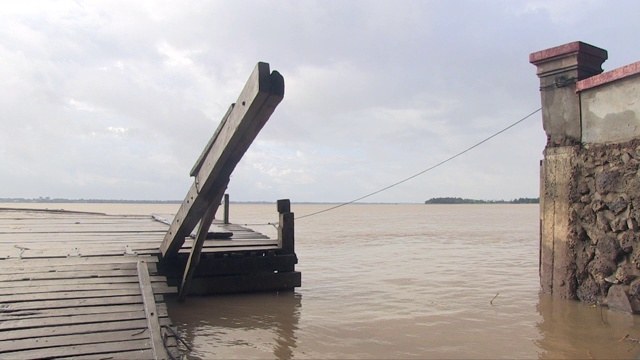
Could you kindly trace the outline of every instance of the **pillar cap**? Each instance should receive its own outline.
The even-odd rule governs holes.
[[[530,63],[534,64],[557,57],[562,57],[579,52],[607,60],[608,55],[607,51],[589,44],[579,41],[569,43],[544,50],[543,50],[530,54],[529,59]]]
[[[538,67],[538,75],[542,77],[551,75],[566,71],[575,70],[579,71],[578,79],[583,79],[601,73],[602,71],[601,65],[608,57],[608,51],[580,41],[576,41],[530,54],[529,61]]]

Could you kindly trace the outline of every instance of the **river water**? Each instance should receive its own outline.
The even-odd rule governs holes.
[[[296,221],[296,252],[300,261],[296,269],[302,272],[302,287],[290,292],[188,298],[185,304],[169,303],[170,315],[185,340],[193,348],[188,358],[199,359],[221,358],[300,359],[332,358],[339,359],[511,358],[542,359],[573,358],[639,358],[640,346],[622,337],[640,338],[640,318],[577,302],[553,300],[539,293],[538,263],[539,213],[537,205],[362,205],[347,206]],[[125,214],[174,213],[179,205],[63,204],[39,204],[43,207]],[[231,204],[231,222],[241,224],[264,224],[278,220],[274,204]],[[292,204],[292,211],[299,217],[330,207],[326,205]],[[268,225],[251,225],[253,229],[275,238],[275,229]]]

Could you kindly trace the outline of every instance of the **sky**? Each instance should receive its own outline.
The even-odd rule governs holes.
[[[347,202],[379,190],[429,168],[518,121],[540,107],[539,81],[528,59],[530,53],[578,40],[606,49],[610,57],[602,66],[607,71],[639,60],[640,2],[633,0],[599,1],[581,0],[426,1],[250,0],[218,1],[47,1],[2,2],[0,11],[0,198],[40,198],[155,200],[182,200],[193,182],[188,173],[231,103],[235,102],[257,61],[266,62],[285,77],[285,97],[232,174],[228,192],[234,201],[274,201],[285,197],[295,202]],[[546,140],[539,113],[458,158],[390,189],[362,200],[366,202],[420,203],[433,197],[458,197],[492,200],[539,196],[539,165]]]

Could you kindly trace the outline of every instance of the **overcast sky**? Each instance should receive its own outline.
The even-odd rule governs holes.
[[[235,101],[257,61],[267,62],[285,77],[285,98],[235,170],[228,191],[234,201],[289,199],[293,201],[347,202],[409,177],[475,144],[540,107],[538,79],[528,57],[532,52],[578,40],[609,50],[609,59],[603,66],[607,71],[639,60],[640,1],[383,1],[373,0],[359,1],[128,1],[24,1],[0,4],[0,197],[45,197],[111,199],[182,200],[192,182],[188,173],[230,104]],[[539,166],[545,139],[540,113],[469,153],[401,185],[364,200],[368,202],[422,202],[430,198],[450,196],[486,199],[507,199],[539,196]]]

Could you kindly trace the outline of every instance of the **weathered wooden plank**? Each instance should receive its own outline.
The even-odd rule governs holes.
[[[50,300],[38,300],[21,302],[0,304],[0,311],[7,312],[22,310],[37,310],[45,308],[55,309],[60,308],[65,308],[91,306],[103,306],[122,304],[135,304],[142,303],[142,298],[140,294],[136,295],[132,295],[111,297],[89,298],[82,298]],[[163,301],[162,295],[156,295],[156,301],[159,302]]]
[[[29,266],[53,266],[99,264],[125,263],[130,262],[137,263],[138,260],[144,260],[147,262],[157,262],[158,258],[155,256],[143,256],[139,255],[135,257],[124,257],[120,255],[115,256],[89,257],[78,257],[59,259],[14,259],[0,260],[0,268],[11,268]]]
[[[104,217],[84,218],[83,219],[75,218],[62,218],[54,219],[48,218],[26,219],[0,219],[1,228],[13,230],[18,230],[28,228],[36,230],[49,228],[53,229],[72,230],[78,230],[84,228],[92,228],[101,229],[105,231],[110,230],[116,230],[121,227],[125,229],[142,228],[160,229],[166,226],[148,217],[135,219],[123,217],[108,217]]]
[[[20,214],[21,217],[27,215],[35,217],[40,216],[44,216],[49,217],[53,214],[59,216],[85,216],[108,215],[104,213],[94,212],[76,211],[57,209],[46,209],[24,208],[18,208],[4,207],[0,209],[0,214],[9,214],[9,216],[12,214]]]
[[[0,244],[3,248],[13,248],[42,249],[42,246],[54,246],[60,248],[73,248],[75,247],[89,249],[99,247],[101,243],[115,249],[122,248],[127,245],[134,244],[149,246],[156,244],[160,241],[158,237],[147,237],[143,235],[139,237],[123,237],[115,236],[110,238],[106,237],[102,238],[105,241],[100,241],[101,238],[65,238],[64,236],[54,236],[39,240],[38,238],[20,239],[13,238],[11,239],[1,239]]]
[[[8,359],[25,359],[46,358],[73,357],[81,355],[93,355],[108,354],[112,353],[115,349],[127,351],[132,350],[142,350],[149,349],[148,340],[137,340],[99,343],[72,346],[30,350],[24,351],[9,352],[1,354]],[[97,357],[102,359],[102,356]]]
[[[120,330],[107,332],[82,334],[81,336],[75,335],[65,335],[46,338],[31,338],[0,342],[0,358],[2,353],[40,349],[54,348],[61,346],[67,347],[77,345],[106,343],[112,343],[135,340],[144,340],[148,338],[146,331],[134,330]]]
[[[220,129],[220,133],[205,158],[185,199],[177,213],[161,245],[161,251],[164,257],[175,255],[181,247],[185,239],[208,209],[219,206],[219,202],[211,202],[215,199],[221,197],[220,192],[224,193],[224,185],[228,183],[229,178],[235,167],[250,145],[284,96],[284,80],[280,74],[276,72],[270,73],[269,65],[265,63],[259,63],[250,77],[226,122]]]
[[[133,289],[139,288],[138,282],[120,283],[99,283],[77,284],[74,282],[71,284],[57,284],[57,282],[48,282],[47,285],[35,286],[11,287],[11,292],[13,295],[22,294],[32,294],[58,292],[77,291],[108,290]],[[177,288],[168,286],[163,282],[152,282],[151,285],[155,294],[168,294],[177,292]],[[0,290],[0,294],[2,294],[3,290]]]
[[[113,225],[95,226],[80,225],[56,226],[39,226],[19,227],[13,226],[0,229],[0,235],[4,238],[11,235],[19,237],[25,237],[30,235],[35,238],[46,238],[46,236],[58,236],[62,234],[76,235],[95,236],[114,234],[114,235],[123,234],[123,235],[140,233],[141,234],[149,233],[152,234],[164,231],[162,228],[157,226],[114,224]]]
[[[235,106],[235,103],[232,103],[223,117],[220,122],[219,125],[213,135],[208,142],[203,151],[195,163],[190,172],[191,177],[197,176],[199,172],[214,144],[218,138],[222,129],[225,128],[226,123],[232,111]]]
[[[5,341],[30,338],[42,338],[56,336],[75,334],[97,333],[101,332],[122,330],[135,329],[139,330],[146,329],[147,323],[145,319],[134,320],[107,322],[100,323],[100,327],[95,324],[84,324],[64,326],[54,327],[46,327],[29,329],[6,331],[0,332],[0,341]],[[170,320],[167,318],[160,318],[160,325],[165,326],[170,325]]]
[[[45,229],[41,231],[32,231],[26,229],[22,231],[4,232],[0,232],[0,242],[11,242],[20,243],[26,241],[53,242],[58,240],[73,241],[98,241],[101,239],[107,239],[123,241],[145,238],[161,238],[155,241],[161,240],[166,230],[146,230],[142,229],[127,231],[91,231],[91,228],[86,231],[58,231],[54,229]]]
[[[130,311],[128,312],[105,313],[97,314],[93,314],[71,315],[62,317],[17,319],[6,320],[0,323],[0,331],[11,331],[21,329],[30,329],[42,327],[50,327],[70,325],[91,323],[95,323],[115,321],[121,321],[141,319],[145,319],[145,311]]]
[[[215,253],[230,252],[228,253],[237,252],[243,252],[262,251],[279,250],[279,247],[276,245],[269,245],[267,246],[251,246],[241,247],[243,246],[235,247],[203,247],[202,252],[205,253]],[[191,250],[184,249],[179,251],[179,254],[188,254]]]
[[[84,232],[70,233],[58,232],[28,233],[0,234],[0,242],[5,243],[41,242],[46,243],[54,243],[59,241],[74,242],[101,241],[108,240],[114,242],[124,242],[138,239],[143,240],[152,239],[159,243],[164,233],[163,231],[155,231],[153,232],[131,232],[127,233],[123,232],[83,233]]]
[[[112,352],[100,356],[99,359],[118,360],[132,360],[153,359],[153,353],[151,349],[145,350],[139,350],[119,352]],[[63,357],[57,358],[61,360],[68,359],[77,360],[88,359],[95,360],[97,355],[86,355],[76,356],[78,355],[70,357]],[[173,357],[177,359],[180,358],[177,352]]]
[[[98,257],[107,256],[138,255],[160,255],[159,249],[155,248],[144,249],[142,248],[136,248],[135,252],[127,251],[127,246],[124,245],[120,247],[107,247],[102,249],[94,247],[87,247],[75,249],[56,249],[56,248],[48,250],[44,249],[28,249],[23,251],[19,249],[14,249],[16,250],[14,254],[7,255],[7,259],[15,258],[18,259],[58,258],[75,257],[89,257],[94,256]]]
[[[49,266],[42,264],[45,266],[29,266],[26,264],[22,267],[15,267],[10,269],[6,269],[0,266],[0,274],[18,274],[41,273],[46,273],[55,272],[59,273],[68,272],[78,272],[88,270],[136,270],[136,263],[130,262],[128,263],[94,264],[89,266],[85,265],[67,265]],[[157,273],[157,263],[149,263],[150,272]]]
[[[61,292],[30,294],[0,295],[0,304],[20,302],[26,301],[47,300],[78,299],[104,297],[112,297],[136,295],[140,294],[139,289],[114,289],[112,290],[101,290]]]
[[[144,310],[143,303],[137,304],[114,305],[108,306],[94,306],[54,309],[49,309],[45,308],[36,310],[25,310],[9,312],[0,312],[0,321],[20,319],[50,318],[55,317],[61,317],[73,315],[103,314],[110,313],[140,311]],[[168,316],[166,304],[164,303],[157,303],[159,317],[164,317]]]
[[[39,273],[17,274],[6,274],[0,275],[0,282],[7,281],[28,281],[32,280],[55,279],[89,278],[107,277],[126,276],[137,276],[136,270],[85,270],[85,271],[76,273],[72,272],[47,272]]]
[[[158,312],[155,301],[153,292],[150,281],[146,262],[142,261],[137,263],[140,288],[143,300],[144,310],[148,324],[148,335],[153,353],[155,359],[168,359],[169,357],[163,343],[162,335],[158,317]]]
[[[120,255],[125,255],[135,250],[135,252],[157,252],[157,247],[158,241],[154,242],[149,242],[139,243],[135,242],[111,243],[91,243],[87,242],[79,243],[62,244],[51,243],[50,245],[43,243],[26,243],[19,245],[0,244],[0,251],[5,251],[9,252],[13,250],[20,250],[23,257],[32,256],[36,254],[48,254],[69,253],[69,256],[78,256],[77,253],[81,256],[89,254],[94,254],[99,257],[102,252],[106,254],[111,253],[116,253]]]
[[[5,282],[0,282],[0,288],[9,288],[18,289],[22,287],[35,287],[33,288],[48,286],[60,286],[83,285],[88,284],[92,285],[129,283],[137,285],[138,281],[137,277],[130,276],[128,277],[109,277],[87,278],[61,279],[55,279],[55,285],[51,285],[51,280],[47,279],[39,280],[19,281]],[[160,284],[166,280],[166,276],[156,276],[150,276],[153,285]]]
[[[102,224],[141,223],[156,224],[153,220],[153,216],[143,215],[109,215],[100,214],[96,215],[79,217],[77,216],[69,217],[53,216],[49,215],[42,217],[30,218],[26,217],[21,219],[10,219],[0,217],[3,223],[8,223],[12,220],[19,222],[19,224],[32,224],[34,225],[47,224]]]
[[[53,247],[49,249],[43,248],[16,248],[0,246],[0,252],[9,253],[6,259],[29,259],[48,258],[71,257],[80,257],[103,256],[107,255],[116,256],[155,255],[159,255],[159,250],[150,246],[141,246],[133,248],[131,246],[123,244],[122,246],[113,247],[108,245],[102,248],[86,246],[82,247],[57,248]],[[16,250],[12,253],[10,252]]]

